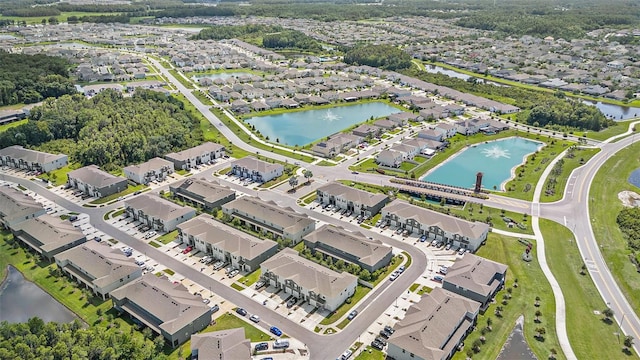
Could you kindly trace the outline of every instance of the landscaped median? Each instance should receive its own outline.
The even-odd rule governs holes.
[[[541,198],[541,202],[554,202],[562,199],[569,177],[573,170],[585,164],[595,155],[601,150],[598,148],[584,148],[578,147],[569,150],[565,156],[559,161],[555,165],[547,179],[545,185]]]

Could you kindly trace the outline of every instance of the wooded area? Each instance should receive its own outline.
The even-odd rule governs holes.
[[[411,56],[397,47],[390,45],[363,45],[347,51],[344,56],[344,62],[348,64],[366,65],[387,70],[401,70],[411,67]]]
[[[168,358],[161,352],[165,343],[161,336],[156,337],[154,341],[134,337],[128,333],[124,333],[116,327],[108,328],[94,326],[85,329],[80,322],[76,321],[68,324],[50,322],[45,324],[40,318],[31,318],[25,323],[10,324],[6,322],[0,322],[0,360],[7,360],[19,359],[24,360],[36,359],[59,360],[82,360],[86,359],[95,360],[109,359],[113,360],[120,359],[124,360],[139,359],[164,359]]]
[[[630,248],[636,251],[640,250],[640,208],[636,207],[631,208],[626,208],[621,211],[618,215],[616,220],[621,232],[622,232],[627,241]]]
[[[320,43],[314,39],[297,30],[284,30],[279,32],[264,35],[262,41],[262,46],[269,49],[292,49],[312,52],[317,53],[322,52],[322,47]]]
[[[86,165],[96,164],[109,171],[134,163],[140,163],[151,158],[197,145],[201,142],[202,135],[198,130],[199,121],[184,109],[182,102],[172,97],[153,91],[138,91],[131,97],[124,97],[118,92],[107,90],[92,98],[86,98],[82,95],[63,96],[57,100],[49,99],[41,106],[32,109],[29,120],[26,124],[11,128],[0,135],[0,148],[16,144],[35,146],[44,151],[69,154],[73,161]]]
[[[65,94],[71,94],[76,92],[74,85],[69,78],[69,70],[70,64],[65,59],[43,55],[34,55],[12,54],[0,51],[0,94],[0,106],[10,105],[20,103],[35,103],[49,97],[58,97]]]
[[[204,28],[197,34],[191,37],[195,40],[214,40],[231,39],[236,38],[240,39],[247,36],[255,36],[283,31],[285,29],[277,25],[270,25],[251,24],[247,25],[223,25]]]

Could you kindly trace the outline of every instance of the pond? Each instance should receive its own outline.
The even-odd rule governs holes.
[[[517,137],[503,139],[470,146],[430,171],[422,180],[455,186],[466,188],[473,188],[477,172],[483,172],[482,188],[491,190],[495,188],[503,190],[506,182],[513,177],[513,169],[523,163],[526,156],[537,151],[543,143]]]
[[[462,79],[463,80],[467,80],[472,77],[472,76],[452,70],[443,68],[439,66],[433,65],[425,65],[425,71],[431,73],[439,73],[454,78]],[[498,83],[491,81],[489,81],[476,77],[478,83],[485,83],[490,84],[495,86],[508,87],[508,85]]]
[[[236,78],[247,75],[252,75],[251,73],[245,72],[227,72],[223,73],[208,74],[198,75],[194,75],[191,77],[194,81],[198,81],[200,79],[204,78],[208,78],[212,80],[220,79],[225,80],[229,78],[235,77]]]
[[[401,112],[401,110],[381,102],[369,102],[367,103],[336,107],[330,108],[289,112],[276,115],[251,117],[246,119],[246,123],[253,126],[272,141],[292,146],[296,145],[303,146],[372,118],[378,118]]]
[[[639,188],[640,188],[640,169],[635,169],[630,175],[628,179],[628,182],[633,185]]]
[[[615,121],[622,121],[632,119],[640,116],[640,108],[636,107],[623,106],[619,105],[600,102],[596,102],[585,100],[583,102],[589,105],[596,106],[606,117]]]
[[[38,317],[47,322],[52,322],[68,323],[78,318],[73,313],[43,290],[33,283],[25,279],[23,275],[16,268],[9,266],[6,280],[0,285],[0,321],[7,321],[10,323],[26,322],[30,317]]]

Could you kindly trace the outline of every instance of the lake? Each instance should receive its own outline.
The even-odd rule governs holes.
[[[606,117],[616,121],[622,121],[631,119],[640,116],[640,108],[636,107],[631,107],[612,104],[600,102],[596,102],[585,100],[582,102],[589,105],[596,106]]]
[[[302,146],[313,142],[367,120],[371,118],[378,118],[401,112],[401,110],[381,102],[369,102],[367,103],[336,107],[327,109],[319,109],[289,112],[276,115],[251,117],[245,120],[247,124],[252,125],[263,135],[269,137],[270,141],[275,142],[277,138],[280,143],[292,146],[297,145]]]
[[[10,323],[16,323],[25,322],[32,317],[38,317],[47,322],[52,322],[68,323],[78,318],[73,313],[43,290],[33,283],[25,279],[23,275],[15,268],[11,266],[8,269],[7,278],[0,287],[0,321],[7,321]]]
[[[494,188],[504,190],[503,186],[512,176],[512,170],[524,162],[525,157],[539,149],[543,145],[539,142],[517,137],[503,139],[479,144],[468,147],[429,172],[422,180],[466,188],[470,188],[474,186],[477,172],[483,172],[482,187],[490,190]]]

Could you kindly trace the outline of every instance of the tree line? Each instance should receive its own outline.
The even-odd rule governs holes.
[[[24,323],[11,324],[5,321],[0,322],[0,360],[11,360],[16,359],[29,360],[33,359],[60,360],[74,360],[87,359],[92,360],[167,359],[166,355],[162,353],[165,342],[161,335],[157,337],[152,341],[141,337],[134,337],[132,333],[124,333],[117,327],[108,328],[93,326],[85,329],[78,320],[68,324],[51,322],[45,323],[42,319],[33,317]]]
[[[636,207],[631,208],[626,208],[621,211],[618,215],[616,219],[618,225],[620,229],[627,241],[629,248],[635,251],[640,251],[640,208]]]
[[[497,86],[479,82],[474,77],[467,80],[458,79],[443,74],[435,73],[435,74],[420,70],[415,66],[402,73],[416,78],[439,85],[448,87],[501,102],[514,105],[524,110],[517,114],[518,121],[532,125],[546,127],[560,131],[565,127],[584,130],[599,131],[613,124],[612,120],[606,118],[596,107],[585,104],[578,100],[565,97],[562,92],[551,93],[526,89],[516,86]]]
[[[263,47],[271,49],[296,49],[306,51],[315,52],[317,53],[322,51],[322,46],[318,41],[297,30],[284,30],[279,32],[263,35],[262,42]]]
[[[285,29],[278,25],[247,24],[248,25],[223,25],[208,27],[202,30],[191,38],[195,40],[219,40],[236,38],[241,39],[250,36],[254,36],[279,32]]]
[[[149,90],[138,90],[132,97],[125,97],[117,91],[106,90],[90,99],[80,95],[66,95],[56,99],[49,99],[39,106],[32,109],[27,123],[7,130],[0,135],[0,147],[19,145],[35,147],[47,152],[69,154],[72,160],[83,165],[95,164],[109,171],[134,163],[140,163],[157,156],[191,147],[200,143],[202,136],[197,118],[184,109],[183,103],[173,97]]]
[[[0,106],[22,103],[35,103],[49,97],[58,97],[65,94],[71,94],[76,92],[75,87],[69,77],[69,71],[70,63],[65,59],[43,55],[34,55],[12,54],[0,50],[0,96]]]
[[[408,69],[411,65],[411,57],[406,53],[397,47],[392,45],[363,45],[350,49],[345,53],[343,61],[348,64],[361,65],[366,65],[387,70],[397,70]]]

